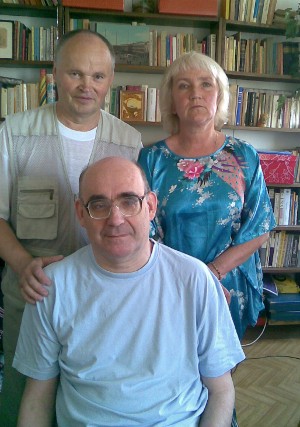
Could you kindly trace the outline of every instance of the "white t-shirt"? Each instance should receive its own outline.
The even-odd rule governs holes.
[[[62,139],[64,152],[64,157],[67,170],[73,194],[78,194],[79,185],[78,182],[78,178],[81,172],[85,166],[87,166],[91,155],[96,134],[97,127],[87,132],[76,131],[68,128],[59,121],[59,131]]]

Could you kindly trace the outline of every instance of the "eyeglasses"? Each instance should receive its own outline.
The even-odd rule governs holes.
[[[111,213],[113,206],[117,207],[123,216],[128,217],[137,215],[141,212],[142,208],[142,203],[148,192],[141,197],[135,195],[131,195],[121,196],[113,200],[105,198],[101,198],[89,201],[86,205],[82,202],[88,213],[91,218],[96,219],[105,219],[109,217]]]

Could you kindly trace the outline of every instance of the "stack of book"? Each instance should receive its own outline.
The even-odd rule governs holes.
[[[298,91],[294,93],[286,91],[265,89],[249,88],[232,83],[230,86],[230,94],[229,115],[228,124],[238,126],[278,128],[296,129],[300,128],[300,97]]]
[[[148,85],[128,85],[124,86],[112,87],[105,98],[105,102],[104,109],[124,121],[131,122],[161,122],[161,116],[159,106],[159,89],[152,87],[148,87]]]
[[[295,280],[290,277],[282,276],[268,276],[269,277],[264,278],[264,301],[268,318],[270,322],[300,321],[300,289]],[[269,284],[273,281],[273,287]],[[267,290],[272,288],[272,291]]]
[[[36,108],[39,106],[39,82],[27,83],[19,79],[0,76],[0,117],[1,119],[5,118],[8,114],[12,114]],[[46,90],[46,103],[50,103],[55,102],[57,98],[56,87],[51,73],[47,73],[46,76],[47,85]]]
[[[259,254],[261,261],[262,267],[289,268],[289,267],[300,268],[300,250],[299,233],[295,233],[283,231],[271,231],[268,241],[263,244],[259,250]]]
[[[225,37],[224,46],[224,69],[228,71],[263,74],[280,75],[291,75],[296,74],[299,68],[299,43],[290,41],[277,41],[273,36],[253,39],[249,35],[244,37],[240,31],[236,33]]]
[[[235,20],[245,22],[250,22],[271,25],[273,21],[277,0],[222,0],[222,15],[225,19],[230,20]]]
[[[173,32],[171,33],[166,30],[159,31],[143,24],[119,24],[103,22],[90,21],[89,19],[70,18],[70,30],[85,28],[90,29],[101,34],[106,37],[113,46],[116,54],[116,64],[140,65],[159,66],[164,67],[168,66],[178,57],[187,52],[194,50],[202,53],[216,60],[216,34],[209,34],[199,41],[193,33]]]

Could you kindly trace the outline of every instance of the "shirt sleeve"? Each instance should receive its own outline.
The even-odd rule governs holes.
[[[145,174],[146,178],[151,190],[152,190],[153,186],[152,184],[153,168],[152,166],[152,170],[149,164],[151,152],[149,148],[142,148],[139,154],[138,162]],[[154,219],[151,221],[150,226],[150,237],[153,238],[158,241],[162,242],[163,240],[163,233],[162,228],[160,224],[159,217],[158,219],[157,214]]]
[[[214,276],[206,266],[207,271],[206,276],[206,287],[202,280],[198,280],[198,295],[195,297],[198,299],[197,306],[201,307],[198,325],[198,347],[199,369],[200,375],[208,377],[218,377],[229,371],[242,361],[245,357],[230,314],[229,308],[219,281]]]
[[[13,363],[13,367],[26,376],[39,380],[47,380],[56,377],[60,372],[59,368],[58,357],[61,347],[58,341],[52,326],[53,299],[52,286],[49,290],[49,295],[41,302],[37,302],[36,305],[26,304],[24,312],[19,336],[15,355]],[[34,329],[30,326],[34,324]]]

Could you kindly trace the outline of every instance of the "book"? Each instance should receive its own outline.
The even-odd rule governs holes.
[[[149,87],[148,89],[147,102],[147,121],[151,122],[155,122],[156,120],[156,99],[157,89],[153,87]]]
[[[160,91],[158,88],[156,91],[156,113],[155,111],[156,122],[161,122],[161,118],[160,103]]]
[[[270,0],[264,0],[263,10],[262,11],[261,22],[262,24],[266,24],[267,22],[267,17],[269,8]]]
[[[280,190],[280,203],[279,220],[278,224],[281,225],[289,225],[290,204],[291,200],[291,188],[284,188]]]
[[[138,91],[134,91],[120,90],[120,116],[121,120],[126,121],[144,121],[145,96],[145,94],[143,90]]]
[[[275,282],[272,275],[267,274],[263,276],[263,290],[264,294],[278,295],[278,290]]]
[[[244,87],[238,86],[237,99],[236,116],[236,120],[235,122],[236,126],[240,126],[241,122],[242,103]]]
[[[160,34],[160,60],[159,65],[162,67],[166,67],[167,65],[167,36],[168,34],[166,30],[162,30]]]
[[[235,16],[235,5],[238,0],[230,0],[229,18],[229,20],[234,20]]]
[[[299,238],[299,234],[294,234],[292,235],[291,254],[290,261],[287,266],[288,267],[297,267],[298,263],[298,256]]]
[[[7,109],[7,87],[2,86],[0,89],[0,97],[1,101],[0,106],[0,118],[4,118],[6,117],[8,112]]]
[[[235,123],[236,113],[237,97],[237,93],[238,85],[234,83],[231,83],[229,86],[229,94],[230,98],[229,98],[228,117],[228,124],[230,125],[234,125]]]
[[[266,266],[267,265],[266,254],[267,256],[267,251],[268,241],[265,241],[262,246],[258,250],[261,263],[262,267]]]
[[[272,25],[275,12],[277,3],[277,0],[270,0],[269,5],[267,16],[266,23],[268,25]]]
[[[230,0],[222,0],[221,11],[221,16],[227,20],[229,19],[230,11]]]
[[[52,73],[47,73],[46,75],[47,93],[47,103],[54,103],[56,100],[56,86],[54,81],[54,77]],[[110,92],[111,91],[108,91],[108,95]]]

